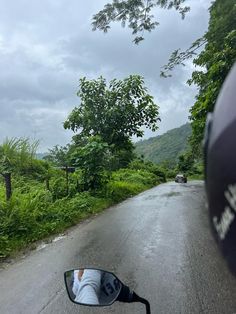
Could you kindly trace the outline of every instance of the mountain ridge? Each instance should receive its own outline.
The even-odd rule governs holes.
[[[181,153],[187,149],[188,145],[188,139],[191,134],[191,126],[189,122],[179,127],[172,129],[161,135],[156,136],[151,138],[139,141],[140,142],[135,143],[135,151],[139,157],[140,156],[143,155],[145,160],[149,160],[155,163],[161,163],[167,160],[170,165],[174,165],[178,162],[178,157]]]

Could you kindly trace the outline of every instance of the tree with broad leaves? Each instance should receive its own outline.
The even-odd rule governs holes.
[[[102,77],[96,80],[88,80],[85,78],[80,79],[80,86],[78,94],[81,100],[80,106],[75,108],[64,123],[64,127],[78,133],[76,137],[77,144],[81,141],[86,143],[86,139],[92,136],[100,136],[103,142],[107,143],[113,153],[127,148],[131,149],[130,140],[133,136],[142,137],[144,133],[144,127],[148,128],[155,132],[158,128],[158,121],[160,121],[158,107],[154,102],[153,97],[149,95],[147,89],[144,85],[144,81],[142,77],[138,75],[132,75],[123,80],[113,79],[107,87],[106,80]]]
[[[163,66],[163,70],[161,72],[162,77],[171,77],[171,71],[178,65],[185,65],[186,60],[195,58],[199,55],[202,48],[204,48],[203,51],[208,47],[209,47],[209,43],[213,43],[217,45],[221,46],[224,41],[225,37],[232,31],[236,29],[236,4],[235,0],[224,0],[226,1],[219,0],[215,0],[212,4],[209,9],[210,13],[210,18],[209,27],[206,33],[200,38],[193,42],[187,50],[183,51],[182,52],[180,48],[175,50],[171,55],[167,64]],[[196,61],[193,62],[198,65]]]
[[[137,44],[144,40],[144,31],[152,32],[159,24],[152,13],[156,7],[167,9],[174,9],[180,13],[183,20],[188,11],[190,11],[190,6],[184,6],[185,0],[126,0],[122,1],[118,0],[113,0],[113,2],[105,5],[103,9],[93,16],[92,25],[92,30],[101,30],[106,33],[110,28],[110,23],[118,21],[124,28],[128,23],[128,27],[132,29],[132,34],[135,36],[133,42]],[[199,51],[208,41],[206,34],[192,43],[189,48],[182,52],[180,48],[173,51],[167,64],[162,67],[160,74],[160,76],[166,78],[172,76],[171,72],[176,66],[180,65],[184,66],[186,60],[196,57]]]
[[[132,29],[132,34],[135,35],[134,39],[134,43],[137,44],[144,39],[144,32],[146,31],[150,32],[156,28],[160,24],[151,13],[155,7],[159,7],[165,9],[174,9],[180,13],[183,20],[185,15],[190,9],[188,6],[184,6],[184,2],[187,0],[119,0],[113,0],[113,2],[105,5],[103,9],[93,16],[92,26],[94,30],[101,30],[107,32],[110,28],[111,22],[121,22],[121,24],[124,28],[128,23],[128,27]]]
[[[191,146],[195,156],[200,156],[202,151],[202,143],[207,113],[213,111],[221,87],[225,79],[236,60],[236,4],[235,0],[216,0],[212,5],[210,9],[210,18],[208,30],[205,35],[206,43],[205,47],[193,62],[197,66],[201,68],[192,73],[192,78],[187,82],[197,85],[199,90],[195,103],[190,110],[190,118],[193,132],[190,140]]]
[[[102,187],[103,184],[107,181],[108,175],[107,169],[109,169],[109,166],[111,155],[108,144],[103,142],[99,135],[89,137],[86,145],[82,146],[75,147],[72,154],[71,153],[71,158],[73,165],[81,169],[82,171],[84,190],[96,190]]]

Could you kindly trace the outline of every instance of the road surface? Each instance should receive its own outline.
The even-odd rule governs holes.
[[[153,313],[236,313],[236,279],[229,273],[209,231],[209,227],[202,182],[193,181],[186,184],[177,184],[172,182],[158,186],[107,210],[97,216],[71,229],[66,236],[57,238],[53,242],[43,246],[32,252],[26,257],[4,267],[0,272],[0,313],[4,314],[13,313],[31,314],[36,313],[48,314],[73,313],[131,313],[145,314],[145,307],[141,304],[126,304],[116,303],[108,308],[94,309],[77,306],[68,300],[63,283],[63,271],[83,265],[96,267],[114,271],[121,280],[127,284],[139,294],[150,301]]]

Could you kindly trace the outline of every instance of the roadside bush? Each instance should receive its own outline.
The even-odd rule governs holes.
[[[123,169],[122,169],[120,169],[112,174],[112,179],[115,181],[122,181],[130,183],[141,184],[147,186],[152,186],[156,184],[157,182],[157,178],[154,174],[144,170]]]
[[[20,176],[18,172],[12,177],[13,193],[11,198],[7,203],[5,200],[5,189],[3,180],[0,180],[0,257],[5,257],[15,250],[25,247],[27,244],[45,237],[62,231],[66,228],[77,223],[82,219],[90,215],[98,212],[112,204],[117,203],[127,198],[135,195],[157,184],[162,181],[161,174],[153,165],[146,166],[134,164],[132,168],[121,169],[112,173],[111,176],[106,176],[106,185],[103,181],[102,188],[88,192],[84,192],[84,174],[82,170],[77,170],[73,173],[69,173],[69,192],[67,196],[67,186],[65,172],[59,169],[51,168],[48,177],[50,184],[46,186],[43,178],[40,174],[31,176],[30,172]],[[43,164],[35,162],[35,165],[41,166]],[[110,180],[107,184],[108,177]]]
[[[57,220],[61,222],[72,224],[78,222],[78,219],[82,218],[90,214],[97,212],[103,208],[103,204],[107,205],[107,201],[91,195],[87,192],[77,193],[72,199],[65,198],[60,200],[55,201],[50,208],[49,212],[54,214],[53,221]],[[48,216],[46,220],[50,220]]]
[[[178,172],[176,169],[170,169],[166,171],[166,177],[169,179],[174,179]]]
[[[92,196],[87,192],[77,194],[72,198],[63,198],[53,202],[52,196],[49,191],[39,191],[34,196],[29,194],[23,195],[20,198],[13,196],[9,202],[5,203],[0,206],[0,257],[6,257],[13,249],[20,248],[26,244],[43,238],[56,232],[59,232],[72,225],[78,223],[81,219],[86,217],[91,214],[98,212],[110,205],[110,201]]]
[[[188,175],[190,179],[199,180],[204,180],[204,166],[202,161],[197,161],[199,162],[195,162],[191,169],[188,171]]]
[[[35,159],[33,159],[27,164],[22,164],[19,170],[20,175],[23,176],[37,180],[43,181],[45,177],[49,167],[48,163],[44,161]]]
[[[160,183],[166,182],[166,176],[165,171],[162,167],[155,164],[151,162],[145,162],[141,160],[137,159],[136,159],[129,164],[129,168],[135,170],[142,170],[155,174],[156,177],[157,175],[157,181]]]
[[[127,182],[121,181],[112,181],[108,183],[106,191],[107,193],[107,197],[111,199],[113,203],[116,203],[121,201],[127,198],[135,195],[139,193],[144,190],[145,190],[145,186],[141,184]]]
[[[10,248],[8,236],[5,236],[0,234],[0,258],[2,258],[6,257],[11,250]]]
[[[30,193],[34,190],[41,189],[42,185],[42,183],[36,180],[30,179],[23,176],[18,175],[20,174],[15,174],[17,175],[12,176],[12,180],[13,194],[21,194]]]
[[[108,180],[108,171],[111,152],[110,154],[109,146],[100,136],[96,135],[97,136],[92,136],[88,138],[87,144],[83,146],[78,146],[74,151],[72,157],[74,165],[82,170],[82,174],[84,187],[85,190],[95,191],[101,189]]]
[[[67,190],[66,179],[63,177],[59,177],[57,178],[53,178],[55,179],[51,180],[50,186],[52,195],[54,200],[59,199],[60,199],[67,196]]]
[[[34,201],[28,198],[28,202],[27,206],[21,206],[25,202],[14,197],[12,197],[10,201],[4,204],[1,214],[0,224],[1,234],[3,236],[13,237],[17,238],[22,237],[27,237],[33,230],[37,228],[37,224],[36,220],[34,216]]]

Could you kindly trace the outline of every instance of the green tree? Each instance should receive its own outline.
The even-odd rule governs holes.
[[[203,137],[207,113],[213,111],[220,89],[229,71],[236,60],[236,5],[235,0],[216,0],[210,8],[210,18],[208,32],[204,35],[207,42],[204,49],[194,61],[195,65],[200,66],[203,70],[195,71],[193,72],[191,81],[190,79],[188,84],[196,84],[199,89],[199,93],[193,106],[190,111],[191,115],[190,117],[193,131],[190,142],[195,156],[199,156],[201,153],[201,144]]]
[[[137,44],[145,38],[143,36],[145,31],[149,32],[155,29],[159,24],[152,13],[155,8],[158,7],[165,9],[174,9],[180,13],[182,18],[184,18],[186,13],[191,9],[183,5],[186,0],[127,0],[123,1],[113,0],[113,2],[105,5],[103,9],[93,16],[92,26],[94,31],[98,29],[107,32],[110,28],[111,22],[121,22],[121,24],[124,28],[128,23],[128,27],[132,29],[132,34],[135,35],[134,42]]]
[[[130,140],[132,136],[142,137],[144,133],[143,127],[149,128],[153,131],[158,129],[157,121],[160,121],[158,110],[158,106],[154,102],[153,97],[149,95],[144,83],[143,78],[137,75],[132,75],[123,80],[112,80],[107,88],[105,78],[100,77],[99,79],[90,81],[85,78],[80,79],[80,87],[78,94],[81,100],[80,106],[75,108],[64,123],[64,127],[79,133],[73,138],[77,146],[85,145],[87,140],[92,136],[100,136],[103,142],[108,144],[113,155],[122,155],[122,151],[128,151],[132,154],[133,146]]]
[[[69,153],[70,145],[64,146],[55,145],[52,149],[49,149],[49,152],[43,159],[50,162],[54,165],[60,167],[65,167],[69,165]]]
[[[194,163],[194,159],[193,155],[191,151],[188,151],[182,154],[178,157],[178,163],[177,167],[178,171],[185,173],[188,173],[193,167]]]
[[[72,154],[71,157],[73,164],[78,167],[82,170],[83,179],[84,183],[84,190],[94,190],[99,189],[106,180],[107,176],[106,170],[109,169],[109,163],[111,154],[110,153],[108,144],[103,142],[100,136],[92,136],[88,139],[88,143],[82,147],[77,147]]]
[[[197,85],[199,90],[195,103],[190,110],[190,117],[192,129],[192,135],[190,139],[191,148],[196,158],[201,157],[202,151],[202,141],[204,132],[207,113],[213,111],[220,89],[229,71],[236,60],[236,4],[235,0],[215,0],[210,7],[210,18],[207,32],[193,43],[190,48],[183,52],[178,49],[172,53],[169,62],[160,74],[165,77],[172,76],[168,73],[173,70],[176,65],[184,64],[185,60],[195,57],[193,63],[201,70],[194,71],[191,78],[187,83]],[[197,54],[197,51],[204,46],[204,48],[200,54]]]
[[[235,30],[235,0],[228,0],[224,1],[220,0],[215,0],[209,9],[210,13],[210,19],[208,31],[200,38],[193,42],[189,48],[185,51],[181,51],[181,49],[176,49],[171,55],[167,64],[163,68],[161,72],[161,77],[167,77],[171,76],[170,72],[178,65],[185,65],[185,61],[189,59],[195,58],[199,53],[200,49],[205,46],[209,48],[209,44],[213,43],[213,46],[211,48],[217,47],[219,48],[224,46],[224,41],[226,37],[231,31]],[[213,53],[217,52],[213,48]]]

